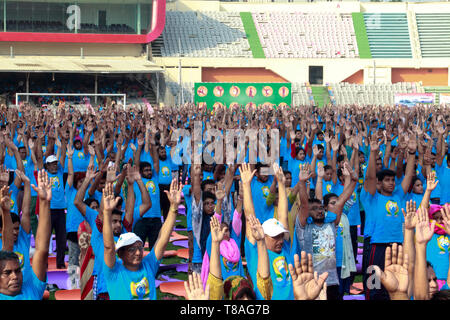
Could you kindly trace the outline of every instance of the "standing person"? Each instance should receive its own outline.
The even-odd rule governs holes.
[[[317,199],[311,199],[303,203],[301,207],[300,213],[297,217],[296,226],[297,241],[300,248],[313,256],[313,263],[314,269],[321,273],[328,272],[327,285],[327,300],[341,300],[343,295],[339,291],[339,277],[337,273],[336,254],[336,242],[337,232],[341,219],[345,203],[351,196],[356,186],[357,176],[351,170],[347,163],[344,164],[344,174],[346,178],[345,188],[340,196],[332,195],[327,197],[327,213],[324,212],[324,206],[321,200]],[[301,195],[301,199],[307,199],[305,182],[310,178],[312,174],[306,165],[300,173],[300,181],[303,182],[300,189]],[[319,174],[323,175],[323,171]]]
[[[392,170],[386,169],[376,172],[376,156],[378,152],[380,144],[377,138],[372,137],[370,144],[370,153],[368,170],[363,190],[361,192],[361,198],[365,203],[366,215],[369,211],[368,207],[374,208],[369,212],[373,215],[371,218],[372,227],[370,259],[367,266],[376,265],[384,270],[385,254],[386,248],[391,246],[394,243],[401,244],[404,238],[402,225],[404,221],[404,217],[401,213],[400,209],[405,205],[407,193],[414,175],[415,156],[417,148],[417,144],[415,136],[411,136],[407,146],[408,155],[405,176],[400,186],[396,187],[395,174]],[[366,300],[389,300],[389,293],[382,287],[381,289],[366,289]],[[377,191],[377,183],[380,185]],[[367,275],[366,269],[363,272]]]
[[[157,148],[159,164],[159,173],[158,171],[159,184],[160,204],[164,220],[167,218],[168,210],[169,212],[170,202],[167,196],[165,191],[168,191],[173,177],[175,172],[178,171],[178,167],[173,163],[170,155],[171,154],[167,155],[166,149],[163,145],[159,145]]]
[[[269,257],[270,275],[273,286],[272,300],[290,300],[294,299],[293,286],[292,280],[288,268],[288,264],[292,264],[292,252],[296,252],[297,246],[291,247],[291,237],[288,229],[288,211],[287,196],[285,188],[285,178],[281,169],[277,164],[273,164],[276,177],[278,181],[279,194],[278,207],[278,220],[273,218],[265,221],[262,226],[265,235],[264,239]],[[250,227],[246,229],[245,251],[249,273],[252,280],[257,299],[264,299],[263,293],[254,285],[258,283],[257,275],[258,257],[258,247],[259,245]],[[244,191],[244,211],[249,226],[254,225],[248,220],[255,216],[252,194],[252,181],[256,170],[251,170],[250,165],[243,163],[240,169],[240,174]]]
[[[170,187],[170,192],[166,192],[170,202],[170,209],[154,247],[148,255],[143,258],[143,244],[141,239],[133,233],[126,233],[120,236],[116,245],[114,242],[112,224],[112,212],[117,205],[118,199],[114,197],[112,184],[106,184],[103,194],[104,223],[103,228],[104,256],[104,263],[103,270],[109,294],[111,300],[155,300],[156,296],[155,277],[175,223],[181,198],[182,184],[174,179]],[[120,259],[116,258],[116,254]]]
[[[45,159],[45,170],[47,171],[52,187],[52,200],[50,203],[50,210],[51,214],[52,228],[55,232],[56,240],[56,249],[57,255],[56,260],[58,269],[66,269],[66,265],[64,260],[66,248],[66,215],[65,210],[67,206],[66,197],[63,183],[64,165],[64,157],[63,155],[59,161],[55,155],[51,155]]]
[[[40,215],[37,232],[36,243],[31,272],[23,273],[20,264],[19,258],[16,254],[12,252],[14,242],[12,228],[12,222],[8,211],[10,203],[9,192],[8,187],[3,187],[0,192],[1,199],[0,199],[3,223],[4,228],[2,233],[3,243],[2,251],[0,251],[0,268],[1,272],[0,291],[0,300],[41,300],[46,287],[48,256],[48,251],[51,233],[50,208],[50,201],[52,197],[51,187],[46,171],[42,170],[38,174],[38,187],[33,185],[33,189],[37,192],[39,197]]]

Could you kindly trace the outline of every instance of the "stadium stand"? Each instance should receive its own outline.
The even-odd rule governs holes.
[[[168,11],[166,14],[166,24],[163,33],[163,44],[160,49],[163,56],[208,57],[234,57],[251,58],[252,54],[250,48],[239,13],[229,12],[190,12]]]
[[[259,13],[253,12],[253,16],[261,43],[267,58],[358,58],[358,50],[351,14],[325,13],[283,12],[275,12]]]
[[[406,14],[402,13],[364,13],[364,17],[365,25],[370,47],[371,54],[373,58],[412,58],[410,39]]]
[[[418,13],[416,16],[418,30],[422,57],[450,57],[450,13]]]
[[[394,104],[394,93],[423,93],[424,89],[420,83],[413,83],[401,82],[393,84],[388,84],[384,83],[380,84],[353,84],[342,82],[340,83],[330,83],[329,86],[334,96],[335,100],[338,105],[353,104],[353,103],[364,104],[374,104],[374,100],[376,105]]]
[[[181,85],[181,89],[179,83],[175,82],[168,82],[170,81],[166,82],[166,86],[167,86],[174,97],[176,102],[178,103],[180,101],[181,97],[181,91],[182,89],[183,97],[183,101],[180,103],[193,103],[194,101],[194,82],[182,82]]]

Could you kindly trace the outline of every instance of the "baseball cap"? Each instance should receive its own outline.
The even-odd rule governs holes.
[[[55,155],[51,155],[47,157],[45,161],[46,164],[58,161],[57,157]]]
[[[81,141],[83,141],[81,137],[79,136],[78,136],[74,138],[74,142],[77,141],[83,142]]]
[[[262,224],[262,227],[265,234],[271,237],[275,237],[282,233],[289,232],[289,231],[285,229],[281,223],[276,219],[272,218],[267,220]]]
[[[121,234],[116,244],[116,251],[117,251],[121,248],[126,246],[131,245],[138,241],[142,243],[143,243],[141,239],[136,234],[132,232],[128,232],[128,233]]]

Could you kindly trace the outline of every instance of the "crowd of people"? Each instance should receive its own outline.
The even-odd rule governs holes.
[[[72,283],[80,283],[82,300],[136,300],[157,298],[155,280],[182,204],[186,209],[189,256],[189,277],[185,284],[188,299],[219,300],[342,300],[352,286],[361,262],[365,300],[449,300],[450,170],[449,143],[450,113],[448,108],[440,106],[338,106],[319,108],[311,106],[260,108],[238,106],[209,109],[191,104],[144,109],[130,106],[126,109],[110,101],[104,105],[79,110],[65,105],[37,108],[23,103],[16,108],[0,107],[0,209],[1,215],[0,300],[41,299],[47,284],[47,266],[51,235],[55,234],[57,268],[67,269]],[[238,135],[230,140],[223,138],[228,130],[247,132],[241,145]],[[250,128],[262,132],[278,132],[279,138],[259,139]],[[364,239],[362,261],[358,261],[358,231]],[[231,145],[234,152],[218,156]],[[199,123],[202,135],[194,135]],[[66,247],[69,255],[68,267],[65,262]],[[223,135],[211,138],[213,130]],[[31,234],[36,245],[31,249]]]

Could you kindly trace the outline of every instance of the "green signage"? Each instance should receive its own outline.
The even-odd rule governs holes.
[[[194,90],[195,91],[194,102],[210,109],[220,106],[224,106],[228,107],[236,105],[245,107],[254,106],[258,107],[267,106],[276,107],[282,105],[291,106],[291,83],[221,83],[203,82],[201,83],[195,83]]]

